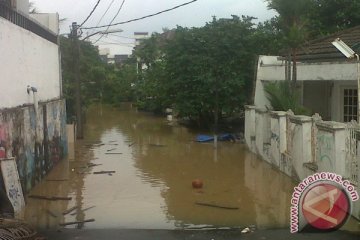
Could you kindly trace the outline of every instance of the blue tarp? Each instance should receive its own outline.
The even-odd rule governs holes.
[[[209,142],[214,140],[214,136],[212,135],[207,135],[199,134],[201,135],[197,135],[196,140],[198,142]],[[235,139],[235,137],[231,134],[228,133],[224,134],[218,135],[218,140],[221,141],[230,141]]]

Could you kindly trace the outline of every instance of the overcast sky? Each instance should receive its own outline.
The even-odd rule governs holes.
[[[207,22],[211,21],[212,17],[225,18],[231,17],[231,15],[247,15],[255,17],[260,21],[268,20],[275,15],[273,11],[267,10],[266,3],[262,0],[198,0],[198,1],[178,9],[147,19],[115,27],[111,29],[121,29],[123,32],[110,35],[102,38],[96,45],[100,45],[100,48],[111,48],[111,54],[124,54],[131,53],[133,41],[132,37],[134,32],[162,32],[162,28],[173,28],[177,25],[188,27],[197,27],[202,26]],[[83,22],[95,5],[98,0],[32,0],[38,12],[58,12],[61,18],[67,19],[61,26],[61,33],[67,33],[72,22]],[[160,11],[189,1],[191,0],[126,0],[121,11],[115,20],[114,23],[140,17]],[[108,11],[101,21],[99,25],[104,25],[109,24],[111,20],[115,15],[119,8],[123,0],[102,0],[91,17],[83,26],[88,27],[97,26],[101,18],[112,1],[113,3]],[[98,36],[91,38],[93,41],[97,40]],[[104,43],[112,43],[107,45]],[[88,34],[85,31],[84,35]]]

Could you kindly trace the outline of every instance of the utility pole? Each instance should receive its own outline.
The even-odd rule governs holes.
[[[83,130],[82,111],[81,90],[80,68],[80,55],[79,34],[78,36],[79,30],[79,24],[78,26],[76,22],[73,22],[71,28],[71,33],[70,35],[72,39],[73,47],[73,56],[74,66],[73,64],[75,83],[75,100],[76,122],[76,133],[77,139],[83,139]]]

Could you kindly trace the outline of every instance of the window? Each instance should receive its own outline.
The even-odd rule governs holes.
[[[352,120],[357,120],[357,114],[358,110],[357,106],[358,102],[358,97],[357,90],[355,89],[344,89],[344,122],[349,122]]]

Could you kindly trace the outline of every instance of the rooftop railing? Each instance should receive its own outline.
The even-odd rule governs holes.
[[[16,25],[25,29],[53,43],[58,44],[58,39],[57,35],[56,35],[45,28],[41,26],[37,23],[24,16],[17,12],[0,2],[0,17],[4,18]]]

